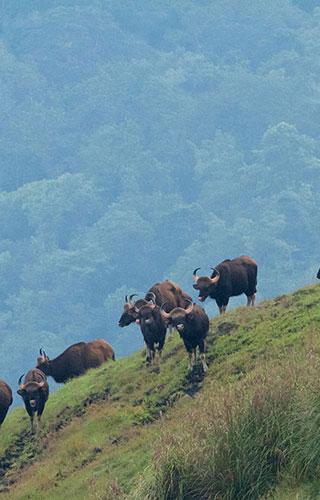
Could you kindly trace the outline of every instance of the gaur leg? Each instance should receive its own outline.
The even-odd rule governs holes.
[[[189,365],[188,367],[190,371],[193,370],[194,366],[195,366],[196,354],[196,349],[192,348],[190,348],[188,349],[189,361]]]
[[[256,294],[252,294],[254,295],[247,296],[247,307],[254,306],[256,297]]]
[[[150,346],[149,347],[147,343],[146,345],[146,363],[149,364],[152,362],[152,357],[153,359],[152,352]]]
[[[189,360],[188,369],[191,371],[194,365],[194,350],[192,345],[183,339],[184,345],[186,350],[188,354]]]
[[[162,355],[162,351],[165,343],[166,336],[166,332],[165,331],[162,337],[161,335],[161,339],[158,344],[159,363],[160,364],[161,359]]]
[[[3,422],[6,416],[8,409],[4,409],[6,410],[0,410],[0,427]]]
[[[223,302],[220,298],[219,302],[217,299],[216,301],[219,308],[219,311],[221,315],[225,313],[226,311],[227,306],[229,301],[228,299],[222,299],[225,301]]]
[[[203,340],[202,339],[199,343],[199,347],[201,363],[202,363],[203,370],[205,373],[208,369],[208,367],[206,363],[205,354],[205,341]]]
[[[167,329],[169,334],[173,334],[172,333],[174,330],[174,328],[172,324],[169,324],[168,329]]]
[[[219,311],[221,315],[225,314],[227,306],[228,305],[222,305],[219,309]]]
[[[33,434],[34,432],[34,414],[30,415],[31,431]]]
[[[155,356],[155,350],[153,349],[150,350],[151,356],[151,362],[152,366],[154,364]]]
[[[196,362],[196,348],[194,348],[192,352],[192,368],[195,366]]]
[[[189,360],[188,369],[191,371],[193,367],[192,361],[193,355],[193,351],[191,350],[192,351],[188,351]]]
[[[151,364],[154,364],[155,356],[155,351],[156,349],[154,343],[152,343],[149,347],[150,354]]]
[[[39,404],[39,408],[37,412],[37,418],[38,426],[39,428],[41,423],[41,419],[44,409],[45,405],[45,401],[42,400]]]

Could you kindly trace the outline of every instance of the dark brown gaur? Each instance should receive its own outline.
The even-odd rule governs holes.
[[[141,332],[143,336],[146,347],[146,360],[147,364],[154,364],[156,352],[158,353],[158,359],[160,364],[162,351],[165,341],[167,328],[159,307],[155,302],[153,297],[149,301],[137,310],[138,317],[136,321],[140,326]]]
[[[0,427],[4,421],[8,411],[13,401],[12,395],[12,391],[10,387],[7,383],[2,380],[0,380]]]
[[[42,348],[40,350],[40,356],[37,360],[37,368],[43,371],[48,376],[53,377],[56,382],[63,383],[72,378],[84,374],[88,369],[97,367],[111,359],[115,361],[115,354],[110,344],[102,339],[98,339],[89,343],[81,342],[73,345],[68,348],[59,356],[52,360],[51,361]]]
[[[196,362],[197,352],[197,348],[199,349],[200,357],[204,373],[208,369],[205,357],[205,340],[207,336],[209,328],[209,319],[203,308],[191,302],[186,308],[182,308],[178,307],[172,310],[168,313],[161,307],[161,314],[164,320],[168,325],[172,325],[178,332],[183,341],[189,357],[189,370],[192,370]]]
[[[30,418],[31,428],[32,432],[34,432],[34,416],[37,412],[38,425],[39,427],[42,414],[49,395],[49,388],[45,374],[41,370],[34,368],[29,371],[24,378],[23,384],[22,382],[23,374],[19,379],[18,384],[19,388],[17,393],[23,398],[26,410]]]
[[[226,310],[230,297],[241,295],[243,292],[247,297],[247,306],[254,306],[256,294],[257,276],[257,263],[250,257],[246,256],[242,256],[232,260],[228,259],[223,261],[214,268],[210,268],[213,270],[211,277],[203,276],[198,276],[197,271],[201,268],[196,268],[193,273],[193,277],[194,283],[193,288],[199,291],[199,299],[202,303],[208,297],[215,300],[219,308],[220,314],[223,314]]]

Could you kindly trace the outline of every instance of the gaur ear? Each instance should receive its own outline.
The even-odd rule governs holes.
[[[198,290],[199,289],[197,284],[194,284],[193,287],[194,289]]]
[[[26,391],[22,389],[18,389],[17,392],[18,395],[23,396],[23,395],[25,392]]]

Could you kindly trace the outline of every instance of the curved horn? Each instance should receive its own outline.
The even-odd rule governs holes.
[[[149,292],[145,295],[148,296],[148,299],[147,299],[150,303],[150,301],[156,305],[156,296],[153,292]]]
[[[136,294],[131,294],[129,297],[129,302],[131,305],[133,297],[138,295]]]
[[[44,349],[42,347],[40,350],[40,355],[45,358],[49,359]]]
[[[195,282],[197,282],[199,278],[199,276],[197,276],[197,271],[201,268],[200,267],[196,268],[193,272],[193,278]]]
[[[129,302],[128,301],[128,297],[129,296],[125,295],[125,303]]]
[[[20,386],[22,381],[22,379],[24,375],[25,374],[22,374],[19,379],[18,381],[18,385]]]
[[[164,319],[169,319],[170,317],[170,313],[168,313],[163,309],[167,302],[165,302],[161,305],[160,312]]]
[[[186,309],[185,307],[185,311],[187,315],[191,313],[193,310],[194,305],[192,301],[188,300],[188,301],[190,304]]]
[[[213,268],[211,267],[212,270],[215,271],[216,275],[212,278],[211,279],[211,283],[214,284],[218,282],[220,278],[220,272],[215,268]]]

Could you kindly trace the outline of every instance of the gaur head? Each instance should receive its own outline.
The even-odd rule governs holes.
[[[32,410],[36,411],[41,397],[41,392],[45,385],[45,381],[39,382],[34,381],[24,384],[22,382],[23,375],[19,379],[18,383],[19,387],[17,392],[24,400],[25,404],[29,404]]]
[[[193,273],[193,277],[195,284],[194,282],[193,288],[199,291],[199,295],[198,298],[201,302],[205,301],[208,296],[214,298],[217,285],[219,284],[220,274],[218,270],[214,268],[210,268],[214,271],[213,272],[211,277],[202,276],[198,276],[197,271],[201,268],[196,268]]]
[[[46,353],[45,352],[41,347],[39,352],[40,356],[37,359],[37,364],[36,368],[40,370],[47,375],[51,375],[51,371],[50,360]]]
[[[165,304],[162,305],[161,310],[161,314],[164,320],[168,326],[172,325],[181,335],[185,329],[189,318],[193,311],[193,303],[191,302],[185,309],[178,307],[169,312],[170,313],[165,312],[163,308]]]
[[[123,327],[124,327],[129,325],[134,322],[135,322],[138,316],[136,312],[135,307],[139,307],[135,304],[142,302],[143,300],[134,301],[133,298],[137,294],[133,294],[128,297],[127,294],[125,297],[124,310],[119,320],[118,326]]]
[[[156,305],[155,300],[155,296],[150,298],[150,300],[146,301],[145,302],[142,306],[138,308],[136,307],[135,309],[138,316],[137,315],[136,323],[140,324],[143,326],[151,326],[156,323],[156,318],[154,314],[154,311],[160,308]]]

